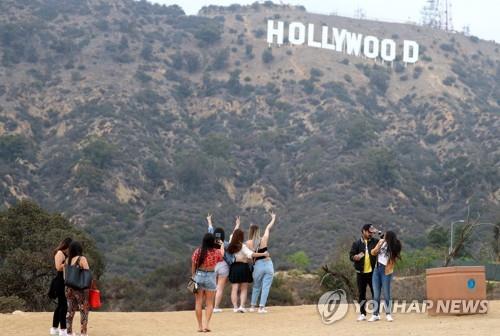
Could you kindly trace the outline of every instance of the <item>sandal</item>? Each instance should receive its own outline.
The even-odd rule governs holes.
[[[211,332],[211,330],[207,328],[206,328],[202,331],[205,332]]]

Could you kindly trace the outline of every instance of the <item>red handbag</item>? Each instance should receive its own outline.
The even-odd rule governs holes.
[[[98,309],[102,306],[101,301],[100,292],[97,288],[95,281],[92,281],[92,283],[91,287],[89,291],[89,304],[92,309]]]

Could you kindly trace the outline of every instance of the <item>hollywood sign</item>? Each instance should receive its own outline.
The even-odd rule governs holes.
[[[300,22],[291,22],[288,26],[288,42],[292,45],[302,45],[306,44],[310,47],[320,48],[348,54],[348,55],[361,56],[371,59],[381,59],[388,62],[393,62],[397,56],[397,45],[395,41],[391,39],[380,39],[374,36],[368,35],[364,36],[361,34],[350,32],[345,29],[331,28],[324,25],[321,28],[321,35],[319,39],[315,39],[315,25],[310,23],[307,26]],[[275,43],[275,38],[278,45],[284,44],[285,26],[285,22],[279,21],[275,24],[274,20],[268,20],[267,31],[267,41],[270,45]],[[417,62],[419,57],[419,46],[417,42],[409,40],[404,40],[403,44],[402,57],[403,62],[412,64]]]

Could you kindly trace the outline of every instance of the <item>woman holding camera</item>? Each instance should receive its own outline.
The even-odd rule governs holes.
[[[392,275],[396,261],[401,258],[400,254],[401,254],[402,245],[393,231],[387,231],[383,237],[371,251],[372,256],[377,256],[377,260],[374,273],[373,271],[372,283],[374,294],[375,307],[373,315],[368,321],[372,322],[380,320],[379,311],[380,313],[381,292],[383,292],[385,304],[386,316],[387,321],[392,322],[393,320],[391,313],[392,306],[391,295],[391,287]]]
[[[225,259],[217,263],[214,270],[216,275],[217,288],[215,296],[215,305],[213,313],[219,313],[223,311],[220,308],[220,303],[221,303],[224,290],[229,274],[229,266]],[[223,228],[219,227],[214,229],[212,221],[212,215],[209,213],[206,218],[208,223],[208,232],[214,234],[216,242],[219,241],[223,242],[222,244],[226,249],[230,243],[225,240],[225,233]],[[235,226],[233,230],[239,229],[240,225],[240,217],[238,216],[235,221]],[[221,247],[216,243],[216,247],[219,248]]]

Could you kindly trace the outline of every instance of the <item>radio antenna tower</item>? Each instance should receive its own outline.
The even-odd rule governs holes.
[[[423,7],[422,12],[422,21],[423,25],[428,26],[434,28],[441,28],[440,24],[439,0],[427,0],[427,4]]]
[[[444,28],[446,31],[450,31],[453,30],[452,20],[451,11],[452,3],[451,5],[451,0],[445,0],[444,3]]]
[[[453,30],[451,11],[452,3],[451,5],[451,0],[427,0],[426,4],[422,10],[422,21],[423,25],[442,30],[449,31]]]

